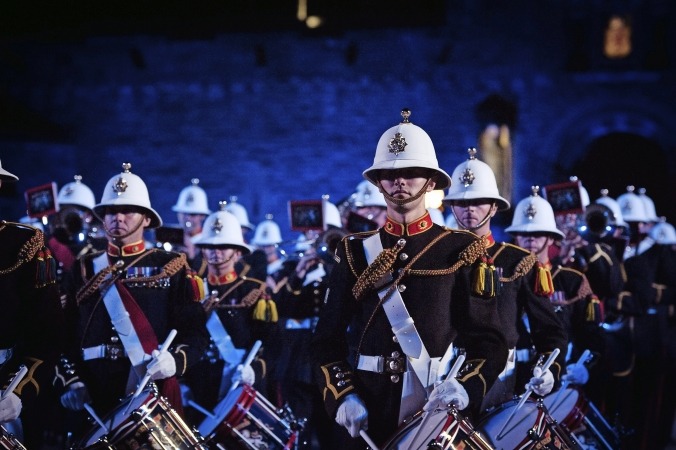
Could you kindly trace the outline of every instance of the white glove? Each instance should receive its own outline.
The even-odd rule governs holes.
[[[235,383],[239,384],[241,383],[249,385],[253,385],[255,381],[255,375],[254,371],[250,365],[244,366],[240,364],[237,367],[231,379],[231,381],[234,385]]]
[[[4,398],[0,400],[0,423],[12,421],[18,418],[21,412],[22,408],[22,404],[21,399],[13,392],[11,392],[4,397]]]
[[[432,391],[427,402],[423,408],[424,411],[447,410],[452,403],[459,411],[465,409],[469,404],[469,397],[464,387],[453,377],[451,377],[436,385]]]
[[[587,368],[582,364],[572,364],[567,366],[566,370],[568,371],[563,375],[562,379],[572,384],[583,385],[587,383],[589,379],[589,373]]]
[[[545,396],[551,392],[553,388],[554,384],[554,378],[552,373],[548,368],[543,374],[541,366],[536,366],[533,371],[533,376],[528,384],[525,385],[526,389],[531,389],[536,394],[540,396]]]
[[[346,428],[351,436],[355,438],[360,436],[360,429],[366,431],[368,427],[368,413],[364,404],[357,394],[349,394],[343,402],[338,408],[335,419],[338,424]]]
[[[146,369],[152,380],[166,379],[176,374],[176,365],[174,357],[168,352],[161,352],[158,350],[153,350],[151,362],[148,364]]]
[[[71,410],[78,411],[84,409],[84,404],[91,401],[87,388],[82,382],[76,382],[68,386],[68,391],[61,395],[60,401],[63,407]]]

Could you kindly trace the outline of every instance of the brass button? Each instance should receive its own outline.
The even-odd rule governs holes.
[[[402,261],[406,261],[409,257],[406,253],[402,253],[399,255],[399,259]]]
[[[398,383],[400,379],[400,376],[396,374],[392,374],[390,377],[391,382],[396,383]]]
[[[406,242],[406,240],[402,238],[397,241],[397,245],[401,246],[401,247],[405,246]]]
[[[398,339],[396,335],[392,337],[392,341],[395,343],[398,343]]]
[[[397,288],[399,292],[404,292],[406,290],[406,286],[402,284],[400,285],[398,285]]]
[[[393,351],[391,354],[392,357],[395,358],[399,358],[401,356],[399,352],[397,351]]]

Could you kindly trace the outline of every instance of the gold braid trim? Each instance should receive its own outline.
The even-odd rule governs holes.
[[[530,253],[521,260],[517,265],[514,272],[511,277],[500,277],[500,282],[511,282],[518,278],[523,276],[527,274],[538,261],[537,257],[534,253]],[[496,265],[500,265],[496,263]]]
[[[133,266],[150,254],[159,249],[152,249],[140,256],[127,265],[119,267],[114,264],[103,269],[88,281],[78,292],[76,296],[76,300],[78,304],[85,298],[93,294],[96,290],[100,288],[108,275],[122,268],[129,268]],[[154,282],[163,278],[168,278],[174,275],[184,268],[188,267],[187,259],[185,254],[181,253],[166,264],[163,267],[159,274],[147,277],[140,277],[128,279],[122,279],[121,282],[125,284],[130,283]],[[114,283],[119,277],[119,275],[113,277],[109,280],[110,284]]]
[[[485,253],[485,238],[481,238],[476,240],[470,244],[460,253],[458,261],[450,267],[445,269],[425,270],[420,270],[406,269],[408,274],[422,276],[437,276],[450,274],[456,271],[461,267],[465,265],[471,265]]]
[[[215,307],[221,309],[229,309],[246,308],[251,306],[255,304],[261,298],[264,293],[264,289],[252,289],[249,293],[245,295],[239,303],[233,305],[227,304],[223,304],[217,303]],[[227,293],[220,297],[219,302],[228,294]]]
[[[372,263],[361,273],[352,289],[354,297],[359,300],[367,290],[373,287],[385,274],[389,272],[396,259],[397,256],[405,244],[398,241],[393,248],[384,249],[380,252]]]
[[[398,276],[385,293],[380,299],[378,303],[375,307],[362,332],[357,350],[356,355],[360,354],[364,338],[378,310],[385,300],[389,298],[397,287],[399,282],[405,275],[413,273],[410,268],[415,262],[439,241],[446,236],[453,232],[447,229],[425,246],[418,254],[414,256],[406,266],[399,272]],[[462,266],[466,264],[470,264],[485,251],[485,242],[482,240],[476,240],[460,253],[459,259],[451,268],[442,270],[450,274]],[[429,272],[438,272],[430,270]]]
[[[0,270],[0,275],[4,275],[12,272],[25,263],[33,259],[37,253],[44,245],[43,233],[38,229],[30,227],[30,229],[35,231],[35,234],[23,244],[18,253],[16,262],[10,267]],[[3,229],[5,225],[4,221],[2,227]]]

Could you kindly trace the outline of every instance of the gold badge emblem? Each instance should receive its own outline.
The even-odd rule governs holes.
[[[405,138],[403,137],[401,133],[397,132],[394,137],[390,141],[388,146],[389,152],[394,154],[396,157],[400,153],[404,152],[407,145]]]

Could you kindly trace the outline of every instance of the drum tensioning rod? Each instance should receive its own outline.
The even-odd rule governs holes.
[[[523,395],[521,399],[514,410],[510,414],[500,430],[496,436],[496,440],[500,440],[503,436],[502,435],[507,426],[511,421],[515,414],[523,405],[530,396],[533,391],[533,387],[529,387]],[[560,352],[560,349],[556,348],[551,352],[549,357],[541,369],[542,375],[546,372],[554,361]]]
[[[461,367],[464,362],[466,357],[465,353],[460,353],[457,357],[451,369],[447,375],[446,379],[450,378],[454,378],[459,372]],[[416,443],[420,433],[426,427],[427,421],[429,421],[431,416],[430,411],[426,411],[423,413],[423,417],[416,433],[413,438],[410,442],[412,444]]]

